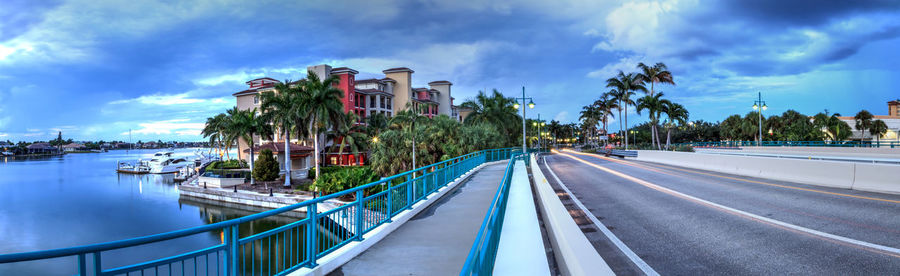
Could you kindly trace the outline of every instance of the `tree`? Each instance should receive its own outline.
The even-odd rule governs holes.
[[[317,179],[320,174],[320,153],[319,142],[321,138],[322,130],[327,130],[329,127],[336,128],[342,127],[344,117],[342,100],[343,96],[343,91],[335,87],[339,82],[338,75],[333,75],[322,79],[313,71],[308,71],[307,79],[302,84],[303,90],[299,102],[301,117],[307,119],[309,132],[313,134],[315,161],[315,170]]]
[[[387,129],[389,125],[389,118],[385,114],[379,113],[375,113],[370,116],[366,117],[367,123],[366,131],[370,137],[375,137],[383,131]]]
[[[607,79],[607,87],[616,90],[616,97],[625,111],[624,120],[625,134],[624,132],[626,150],[628,146],[627,108],[630,105],[634,105],[634,103],[631,99],[631,96],[635,95],[634,91],[647,91],[645,86],[642,84],[640,76],[634,73],[625,74],[621,70],[616,77]]]
[[[582,111],[580,111],[580,115],[579,119],[582,121],[583,125],[582,129],[587,133],[588,141],[592,141],[594,139],[591,139],[596,130],[596,126],[600,119],[604,115],[600,109],[592,104],[583,107]]]
[[[290,148],[289,144],[291,129],[304,116],[300,116],[298,100],[303,88],[300,86],[290,86],[290,80],[287,80],[283,83],[279,83],[274,86],[275,91],[269,91],[261,93],[261,106],[265,120],[273,125],[281,127],[281,134],[284,135],[284,166],[286,173],[284,187],[291,187],[291,171]]]
[[[876,142],[880,145],[880,137],[884,135],[888,131],[888,127],[886,123],[879,119],[873,121],[870,128],[869,129],[870,134],[874,136],[876,138]]]
[[[603,126],[604,134],[608,136],[608,121],[609,117],[615,117],[612,112],[612,109],[616,109],[619,107],[617,102],[612,94],[615,91],[611,91],[601,95],[600,99],[594,102],[594,105],[602,111],[604,115],[601,119]]]
[[[866,134],[866,130],[870,129],[872,127],[872,123],[873,115],[869,111],[865,110],[861,110],[854,116],[855,122],[855,128],[861,132],[861,140],[864,140]]]
[[[656,83],[662,83],[675,85],[671,72],[667,70],[667,66],[660,61],[652,66],[648,66],[641,62],[636,66],[640,71],[638,74],[639,80],[643,83],[650,82],[649,96],[654,96],[654,88]],[[655,139],[658,147],[660,143],[659,138],[657,125],[658,123],[651,120],[651,134],[653,139]]]
[[[360,124],[358,124],[359,118],[356,114],[357,113],[349,112],[344,114],[342,123],[337,126],[332,128],[328,135],[332,138],[332,141],[340,140],[341,141],[338,147],[338,155],[342,158],[345,146],[349,146],[350,151],[354,154],[358,156],[360,151],[368,148],[367,144],[368,136],[366,133],[366,128]],[[357,164],[360,159],[357,157]]]
[[[662,149],[655,129],[662,111],[666,105],[670,104],[669,100],[662,99],[663,93],[661,92],[654,95],[647,95],[639,99],[636,103],[636,112],[640,115],[641,111],[646,110],[648,111],[648,115],[650,119],[651,144],[655,144],[658,150]]]
[[[277,179],[279,174],[278,162],[274,159],[272,151],[268,149],[265,149],[261,151],[259,159],[254,162],[255,166],[252,170],[252,179],[256,179],[262,181],[273,181]]]
[[[838,141],[844,141],[852,135],[850,126],[845,122],[839,119],[840,114],[838,113],[830,114],[826,109],[824,112],[816,114],[813,119],[813,124],[825,134],[825,140]]]
[[[254,136],[266,137],[270,140],[274,132],[273,130],[262,116],[258,115],[257,109],[253,107],[253,109],[240,111],[233,119],[234,121],[234,128],[238,129],[237,135],[248,144],[250,153],[250,166],[251,174],[254,174],[254,164],[255,156],[254,152],[255,146]],[[255,184],[255,178],[251,177],[251,185]]]
[[[460,105],[473,111],[469,115],[465,120],[463,124],[472,125],[483,123],[488,123],[494,125],[504,136],[504,146],[509,145],[514,145],[519,140],[521,129],[519,123],[522,119],[517,113],[514,107],[516,100],[511,97],[506,97],[497,90],[495,88],[489,96],[483,91],[479,91],[475,98],[467,100]]]
[[[207,118],[206,123],[203,128],[201,132],[204,138],[208,138],[211,146],[210,152],[214,146],[218,155],[219,151],[219,147],[221,142],[224,138],[223,130],[227,121],[227,116],[223,112],[212,117]],[[137,144],[141,144],[143,143],[139,140]]]
[[[689,112],[683,105],[668,101],[663,105],[663,112],[667,115],[668,119],[668,123],[666,125],[667,133],[667,137],[666,148],[668,149],[670,146],[672,128],[678,125],[682,125],[686,124],[689,119]]]
[[[421,122],[428,117],[421,116],[420,108],[417,108],[410,103],[408,103],[405,109],[398,112],[391,120],[391,125],[396,128],[399,129],[411,139],[412,157],[412,170],[418,167],[419,162],[416,162],[417,149],[416,144],[416,137],[420,133],[416,129],[416,124]]]

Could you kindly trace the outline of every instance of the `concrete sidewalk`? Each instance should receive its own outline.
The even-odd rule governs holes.
[[[506,162],[485,166],[466,181],[382,240],[329,275],[458,275],[463,265],[491,202],[501,182],[506,166]]]

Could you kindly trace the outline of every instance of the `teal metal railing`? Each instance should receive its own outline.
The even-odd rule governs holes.
[[[460,274],[461,276],[476,275],[491,275],[493,271],[495,261],[508,199],[510,187],[515,161],[520,159],[527,160],[529,154],[516,154],[508,161],[504,176],[498,189],[486,214],[475,241],[468,255]]]
[[[312,268],[317,266],[320,258],[354,241],[362,241],[365,234],[386,223],[390,223],[395,216],[445,186],[464,174],[487,162],[505,160],[521,150],[514,148],[479,151],[395,175],[357,187],[288,206],[235,219],[176,231],[124,240],[67,248],[0,255],[0,264],[66,258],[76,258],[78,275],[175,275],[283,275],[304,267]],[[219,231],[224,241],[220,244],[190,252],[125,266],[103,268],[103,254],[115,250],[163,242],[198,234]],[[240,224],[302,209],[306,209],[306,218],[263,232],[240,238],[239,231]],[[354,194],[355,201],[321,213],[317,212],[318,204],[328,200]],[[366,196],[365,191],[376,191]]]
[[[761,146],[770,147],[879,147],[900,148],[900,142],[896,141],[762,141]],[[672,144],[676,146],[681,145],[687,145],[695,147],[742,147],[757,146],[759,145],[757,141],[720,141],[716,142],[702,142],[680,143]]]

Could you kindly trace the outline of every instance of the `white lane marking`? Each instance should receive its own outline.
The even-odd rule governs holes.
[[[568,157],[609,173],[653,189],[700,203],[736,214],[797,231],[829,239],[880,251],[885,252],[894,257],[900,257],[900,249],[858,240],[815,230],[765,217],[746,212],[695,197],[636,178],[631,176],[581,159],[568,154],[560,154]]]
[[[601,222],[596,217],[566,186],[558,177],[546,161],[546,157],[542,157],[545,165],[549,172],[560,186],[569,196],[577,206],[581,209],[597,228],[624,254],[646,275],[651,276],[656,276],[660,275],[619,239]]]

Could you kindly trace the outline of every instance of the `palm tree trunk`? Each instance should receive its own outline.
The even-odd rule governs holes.
[[[624,108],[625,112],[624,117],[624,123],[625,131],[624,135],[625,139],[625,150],[628,150],[628,136],[627,117],[627,104]]]
[[[314,160],[315,164],[315,173],[316,173],[315,177],[316,181],[320,175],[320,170],[319,137],[319,129],[317,124],[315,127],[314,136],[315,134],[314,141],[314,152],[315,156]],[[317,192],[318,188],[316,185],[314,192],[314,193]]]
[[[411,131],[412,137],[412,159],[413,163],[412,166],[412,170],[415,170],[417,166],[416,159],[416,149],[415,130],[415,123],[413,122]],[[416,177],[415,172],[413,172],[412,177],[414,178]]]
[[[666,148],[668,149],[670,145],[671,135],[671,128],[667,128],[667,137]]]
[[[284,167],[286,172],[285,176],[285,180],[284,187],[291,187],[291,165],[289,141],[289,131],[287,124],[284,124],[283,131],[285,136],[284,147]]]
[[[254,144],[252,134],[250,135],[251,139],[249,144],[250,154],[249,166],[250,170],[250,181],[251,185],[255,185],[255,176],[253,175],[254,163]]]
[[[622,120],[622,110],[621,108],[622,107],[618,108],[619,120],[619,132],[620,134],[624,133],[622,131],[623,127]],[[622,137],[622,135],[619,136]],[[621,104],[621,101],[620,102]]]

